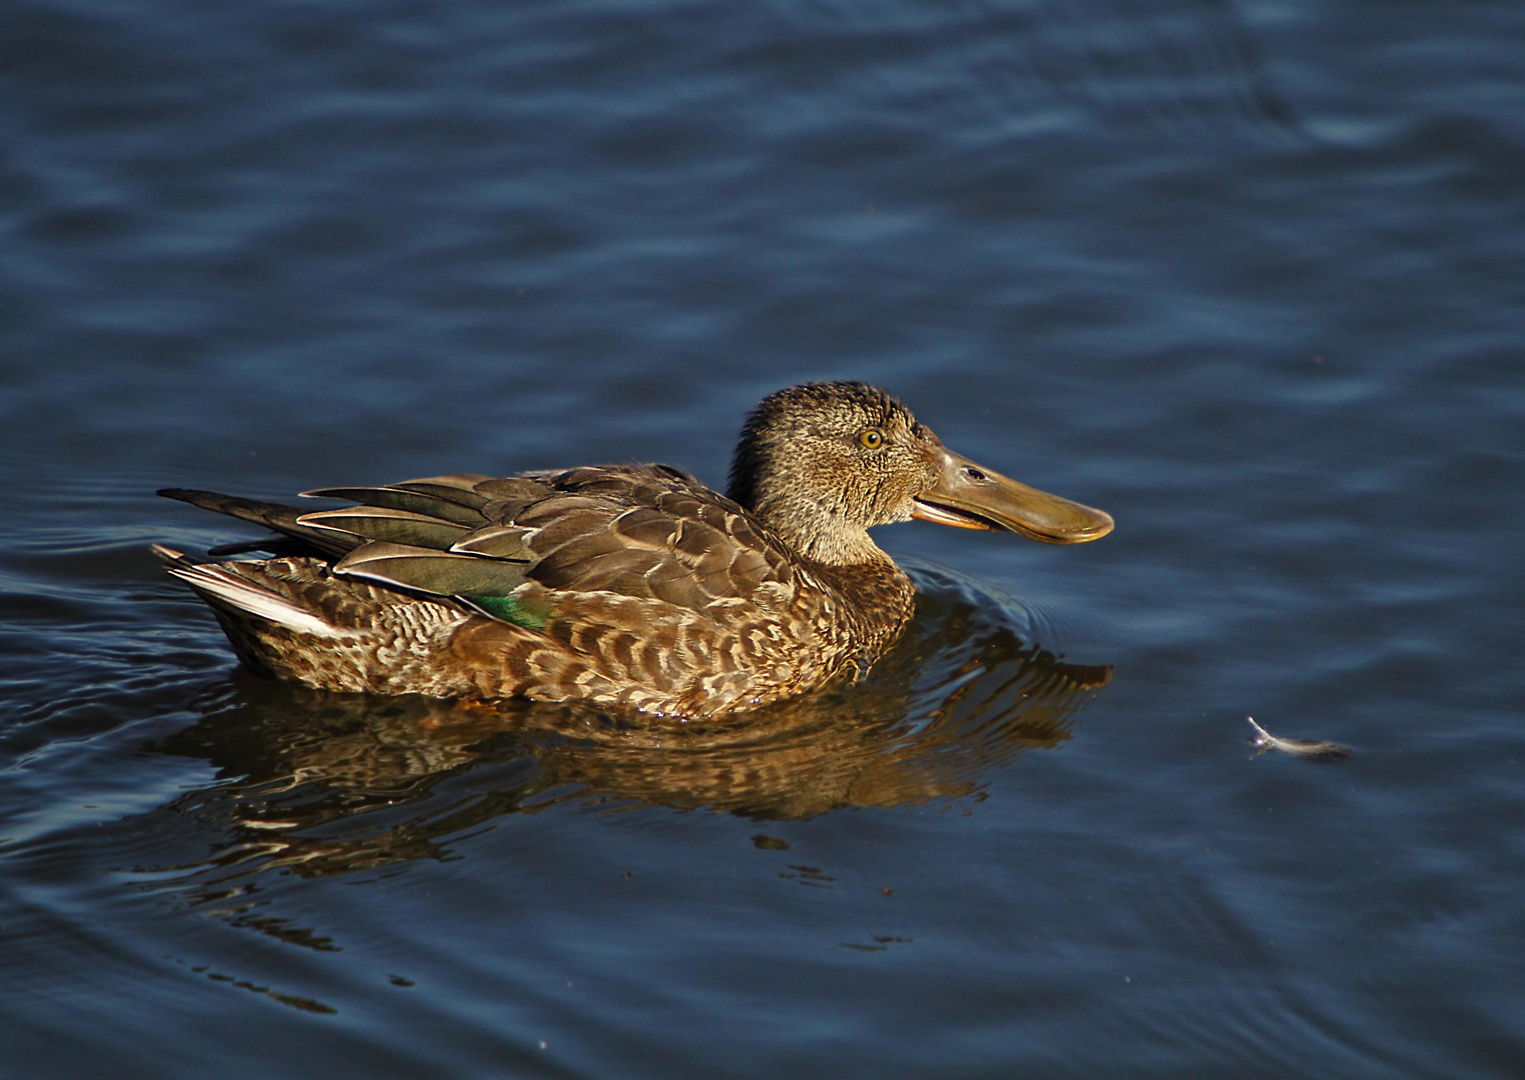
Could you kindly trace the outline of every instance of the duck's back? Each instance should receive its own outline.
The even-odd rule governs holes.
[[[320,688],[390,693],[575,700],[675,714],[720,713],[761,703],[820,684],[852,662],[871,658],[904,622],[910,607],[910,584],[891,564],[850,580],[803,560],[743,508],[666,465],[588,468],[500,479],[468,473],[376,488],[335,488],[309,493],[357,501],[360,506],[314,513],[198,492],[172,491],[165,494],[276,528],[304,550],[276,559],[198,565],[171,553],[171,569],[213,605],[239,653],[254,667]]]

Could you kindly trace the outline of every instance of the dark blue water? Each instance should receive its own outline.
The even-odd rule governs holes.
[[[19,1076],[1078,1077],[1510,1077],[1525,1074],[1525,677],[1520,670],[1525,464],[1525,17],[1515,3],[1294,5],[1250,0],[713,3],[137,5],[15,2],[0,17],[0,479],[7,494],[0,583],[0,1073]],[[878,541],[915,570],[924,595],[909,634],[865,683],[728,725],[673,732],[552,707],[480,709],[309,694],[240,673],[208,612],[151,560],[150,541],[197,549],[250,533],[151,494],[174,484],[277,498],[314,486],[627,460],[668,460],[720,485],[742,415],[766,391],[838,376],[885,384],[963,454],[1116,516],[1116,534],[1075,549],[916,524],[883,529]],[[1250,756],[1246,713],[1276,732],[1349,745],[1343,763]]]

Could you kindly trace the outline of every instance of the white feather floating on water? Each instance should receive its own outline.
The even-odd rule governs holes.
[[[1253,717],[1245,717],[1257,734],[1250,742],[1257,750],[1257,754],[1270,749],[1298,757],[1332,759],[1347,757],[1350,753],[1348,748],[1333,742],[1279,737],[1271,734],[1255,721]]]

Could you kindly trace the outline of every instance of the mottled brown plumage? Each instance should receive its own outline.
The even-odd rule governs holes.
[[[670,466],[605,466],[504,478],[465,473],[373,488],[328,488],[303,494],[358,502],[347,508],[312,512],[198,491],[167,489],[162,494],[270,527],[283,535],[266,546],[277,558],[205,564],[160,547],[171,574],[187,582],[212,606],[239,656],[253,669],[320,689],[445,697],[575,700],[675,716],[722,715],[795,694],[867,668],[905,626],[915,600],[911,580],[868,538],[868,527],[916,517],[974,528],[1003,528],[1059,544],[1094,539],[1112,528],[1107,515],[1021,486],[951,453],[896,400],[859,382],[793,387],[768,397],[746,422],[733,464],[729,498]]]

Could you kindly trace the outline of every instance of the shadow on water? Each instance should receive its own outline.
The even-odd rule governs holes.
[[[505,813],[534,813],[569,802],[611,809],[642,805],[727,812],[760,818],[805,818],[843,807],[890,807],[981,796],[982,776],[1028,749],[1049,748],[1068,738],[1073,715],[1111,681],[1112,667],[1071,664],[1033,640],[1011,607],[948,576],[922,570],[918,615],[895,648],[859,683],[783,703],[725,722],[710,723],[611,715],[585,708],[530,703],[460,704],[413,697],[385,699],[314,692],[249,679],[236,703],[149,747],[153,752],[207,759],[223,778],[150,813],[195,821],[199,835],[212,834],[213,855],[176,867],[139,867],[137,872],[169,875],[160,884],[211,898],[243,875],[275,869],[313,877],[445,856],[447,842]]]

